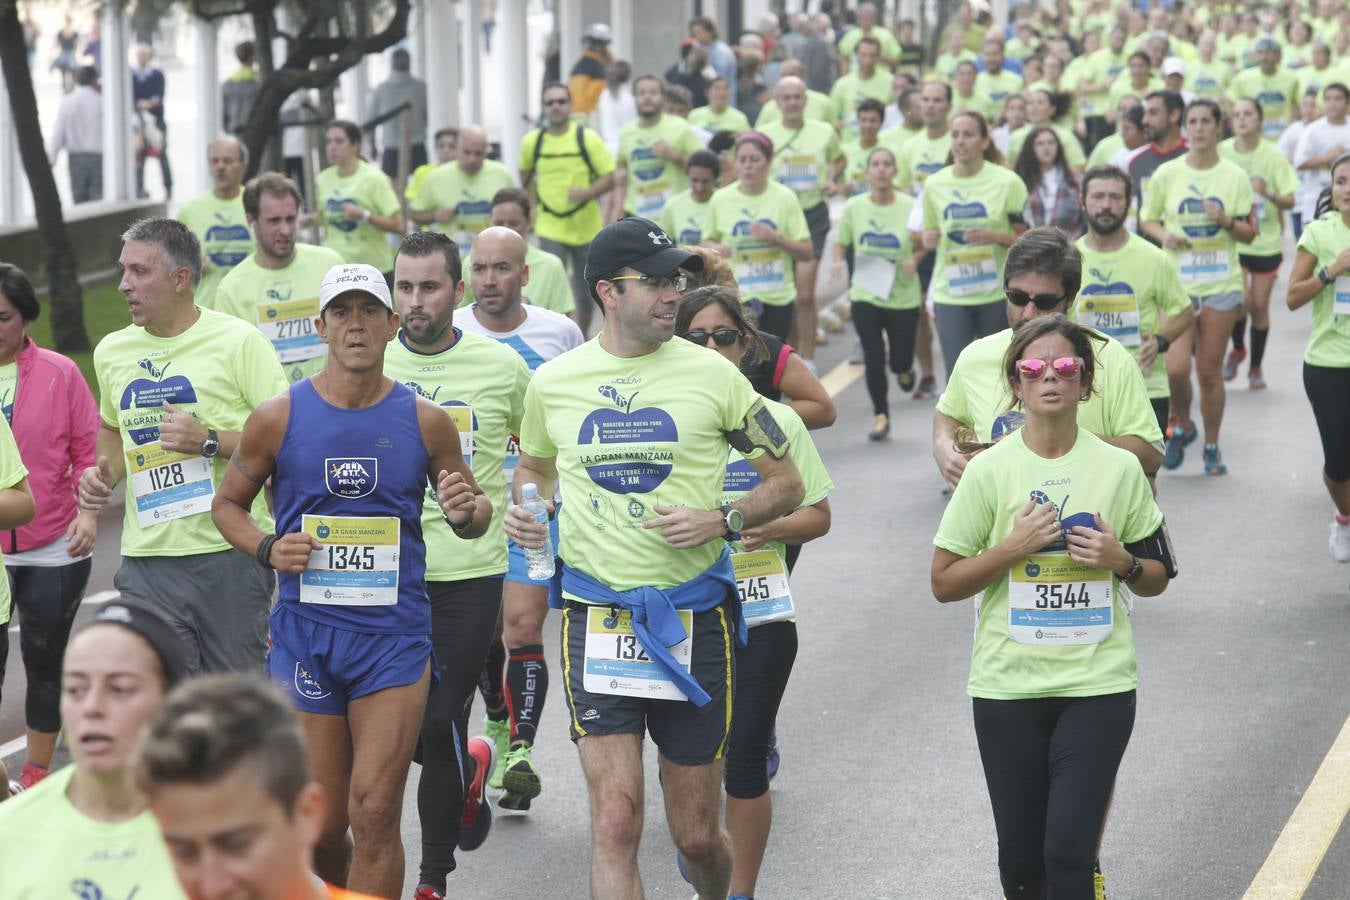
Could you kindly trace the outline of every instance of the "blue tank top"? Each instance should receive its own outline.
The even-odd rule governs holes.
[[[308,378],[290,386],[290,412],[273,479],[277,534],[307,531],[325,546],[312,554],[310,568],[302,575],[278,574],[280,602],[298,615],[328,625],[365,633],[430,634],[431,612],[425,585],[425,548],[421,526],[423,499],[428,489],[429,456],[417,418],[415,394],[397,381],[388,395],[373,407],[354,410],[334,407],[319,395]]]

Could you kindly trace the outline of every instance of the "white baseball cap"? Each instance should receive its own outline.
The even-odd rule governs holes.
[[[373,266],[366,264],[342,264],[330,268],[326,274],[320,288],[319,297],[321,313],[334,299],[350,291],[362,292],[379,299],[391,312],[394,308],[389,288],[382,273]]]
[[[1168,57],[1162,62],[1161,71],[1164,76],[1173,75],[1185,75],[1185,63],[1180,57]]]

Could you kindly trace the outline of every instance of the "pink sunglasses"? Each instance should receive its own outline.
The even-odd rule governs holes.
[[[1043,377],[1048,367],[1052,368],[1057,378],[1064,380],[1076,378],[1082,371],[1084,364],[1083,359],[1079,357],[1061,357],[1049,362],[1043,359],[1029,358],[1018,360],[1016,364],[1020,376],[1027,381],[1036,381]]]

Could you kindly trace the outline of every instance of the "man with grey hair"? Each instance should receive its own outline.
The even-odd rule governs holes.
[[[195,294],[196,302],[203,307],[214,308],[216,288],[227,273],[247,257],[252,249],[252,241],[242,201],[242,179],[248,163],[247,147],[237,137],[225,136],[216,139],[208,147],[207,160],[213,184],[212,189],[188,201],[181,209],[177,218],[191,230],[203,247],[202,277]]]
[[[125,232],[118,264],[132,324],[103,338],[94,352],[102,424],[97,439],[97,463],[82,472],[78,491],[81,508],[99,510],[108,504],[117,485],[125,481],[125,512],[121,538],[122,563],[113,581],[123,598],[149,604],[171,624],[181,639],[190,672],[259,671],[263,662],[269,604],[276,578],[250,555],[232,549],[213,524],[210,506],[247,416],[257,405],[286,388],[286,379],[269,342],[256,327],[231,316],[197,306],[194,295],[203,267],[201,244],[183,223],[162,217],[138,220]],[[266,506],[259,502],[252,511],[264,531],[274,527]]]
[[[419,166],[426,164],[428,160],[425,138],[427,133],[428,104],[426,83],[410,74],[410,55],[405,48],[397,48],[390,54],[391,71],[389,77],[374,90],[370,112],[371,119],[377,119],[407,103],[411,105],[411,121],[410,125],[411,147],[406,172],[410,173]],[[397,182],[399,173],[400,127],[401,115],[394,115],[379,126],[379,142],[382,149],[381,166],[386,175]]]

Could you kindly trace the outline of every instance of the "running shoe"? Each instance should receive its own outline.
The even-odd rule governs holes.
[[[849,357],[848,361],[850,365],[865,365],[864,354],[860,340],[855,340],[854,344]]]
[[[477,735],[468,741],[467,749],[475,764],[474,775],[467,788],[461,820],[461,826],[458,847],[464,851],[472,851],[481,846],[490,832],[492,821],[491,807],[486,800],[487,781],[495,765],[496,748],[492,741]]]
[[[1350,524],[1340,524],[1334,517],[1330,527],[1330,538],[1329,543],[1334,561],[1342,563],[1350,562]]]
[[[1100,864],[1095,862],[1093,876],[1094,900],[1106,900],[1105,878],[1100,868]]]
[[[527,801],[538,796],[542,790],[540,774],[532,759],[532,749],[530,745],[521,744],[509,750],[505,762],[505,769],[503,777],[503,787],[507,794],[525,798]]]
[[[906,372],[897,374],[897,382],[900,390],[904,393],[912,393],[916,388],[917,379],[912,369]]]
[[[1249,385],[1249,390],[1263,390],[1267,388],[1267,384],[1259,367],[1250,367],[1248,377]]]
[[[429,885],[419,885],[414,896],[414,900],[445,900],[444,893]]]
[[[936,382],[934,377],[925,375],[920,380],[917,388],[912,395],[915,400],[924,400],[935,399],[937,395],[937,389]]]
[[[1204,471],[1206,475],[1223,475],[1227,474],[1227,467],[1222,461],[1221,454],[1216,444],[1205,444],[1203,448],[1204,466]]]
[[[1247,356],[1247,352],[1245,348],[1233,348],[1228,354],[1225,360],[1222,371],[1222,376],[1224,381],[1231,381],[1236,378],[1237,372],[1242,362],[1246,360]]]
[[[29,789],[35,786],[49,774],[49,769],[32,763],[25,763],[21,771],[19,782],[24,789]]]
[[[502,780],[506,765],[506,756],[510,746],[510,724],[508,719],[495,720],[485,715],[484,724],[484,736],[495,744],[496,754],[496,764],[487,785],[494,790],[502,790]]]
[[[824,346],[829,344],[829,336],[825,329],[818,326],[816,333],[816,344],[820,346]]]
[[[1193,421],[1190,428],[1184,431],[1180,430],[1179,424],[1173,424],[1167,441],[1163,463],[1163,467],[1170,470],[1178,469],[1184,461],[1185,449],[1198,438],[1198,429]]]
[[[869,440],[874,441],[880,441],[884,440],[888,437],[890,430],[890,426],[889,417],[885,414],[877,414],[874,418],[874,424],[868,436]]]

